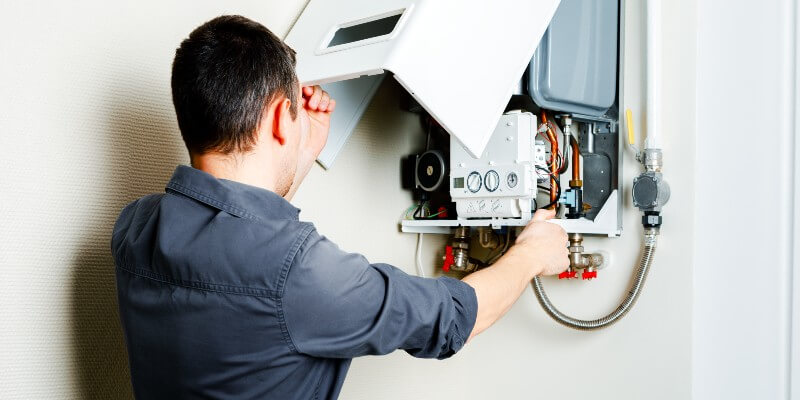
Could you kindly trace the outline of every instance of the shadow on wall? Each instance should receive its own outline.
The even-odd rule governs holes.
[[[110,251],[110,240],[114,222],[121,209],[129,202],[148,193],[162,192],[176,165],[187,162],[187,155],[179,134],[167,86],[159,78],[143,82],[141,76],[134,79],[109,81],[102,105],[93,113],[103,113],[104,123],[98,136],[102,145],[98,146],[92,166],[103,171],[91,175],[103,177],[102,191],[93,196],[95,203],[90,205],[90,218],[86,223],[85,233],[72,262],[71,311],[73,359],[77,362],[74,379],[79,386],[80,399],[129,399],[133,397],[126,350],[118,312],[113,261]],[[76,137],[86,132],[73,132]],[[127,72],[117,71],[123,76]]]

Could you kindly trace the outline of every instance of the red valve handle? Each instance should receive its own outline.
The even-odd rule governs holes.
[[[454,259],[453,255],[452,246],[448,245],[447,245],[445,249],[445,255],[444,262],[442,268],[444,272],[449,272],[450,268],[450,266],[454,263]]]
[[[582,274],[582,279],[585,280],[595,278],[597,278],[597,271],[593,271],[589,272],[590,271],[584,271]]]
[[[566,270],[558,275],[558,279],[568,279],[577,278],[577,271],[572,271]]]

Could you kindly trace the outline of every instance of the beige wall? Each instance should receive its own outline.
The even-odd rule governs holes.
[[[0,7],[0,116],[0,276],[0,399],[60,398],[129,398],[130,394],[126,358],[116,311],[109,233],[117,213],[124,204],[143,194],[160,191],[177,163],[186,162],[169,96],[169,69],[174,49],[193,27],[220,13],[240,13],[260,21],[282,36],[303,8],[304,0],[265,1],[117,2],[4,2]],[[637,308],[618,325],[598,333],[572,332],[548,320],[528,290],[504,320],[476,339],[454,358],[443,362],[414,359],[404,353],[355,360],[342,394],[345,399],[463,398],[672,399],[689,398],[691,369],[692,168],[694,164],[694,35],[696,14],[692,0],[664,2],[665,56],[664,124],[667,171],[673,194],[655,267]],[[389,81],[382,88],[331,171],[315,168],[295,200],[304,216],[346,250],[362,252],[373,261],[390,262],[413,274],[415,236],[398,233],[396,221],[411,199],[399,186],[399,157],[419,148],[420,139],[417,119],[396,109],[399,87]],[[552,299],[567,312],[588,318],[613,308],[623,294],[639,251],[639,215],[630,208],[626,193],[625,234],[619,239],[593,239],[587,247],[611,249],[615,265],[593,283],[545,281]],[[627,2],[625,102],[641,117],[642,104],[643,11],[639,1]],[[441,239],[426,239],[424,258],[430,274],[441,250]],[[629,185],[638,168],[627,154],[624,184]]]

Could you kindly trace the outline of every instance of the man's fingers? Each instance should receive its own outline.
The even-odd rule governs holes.
[[[318,111],[324,112],[327,111],[330,99],[330,95],[326,92],[322,90],[322,93],[318,108]]]
[[[310,111],[327,112],[332,112],[334,109],[336,104],[335,100],[331,99],[329,94],[318,85],[314,86],[306,86],[302,87],[302,106]]]
[[[535,212],[533,216],[532,221],[536,222],[539,221],[545,221],[551,219],[555,217],[555,210],[548,210],[540,209]]]
[[[309,100],[308,103],[309,108],[316,111],[319,105],[320,100],[322,96],[323,91],[322,90],[319,86],[315,86],[314,91]]]

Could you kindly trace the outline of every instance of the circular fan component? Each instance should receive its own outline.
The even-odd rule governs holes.
[[[416,178],[417,186],[422,189],[429,192],[437,190],[441,185],[444,179],[446,173],[444,156],[439,151],[431,150],[420,155],[417,160],[416,169]]]

